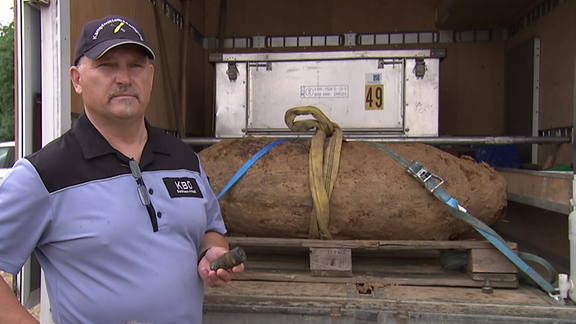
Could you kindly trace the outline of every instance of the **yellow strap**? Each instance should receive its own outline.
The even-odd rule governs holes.
[[[329,221],[329,202],[338,173],[343,136],[341,128],[337,124],[330,121],[318,107],[308,106],[290,108],[285,115],[285,121],[288,127],[293,131],[306,131],[316,128],[316,132],[312,138],[309,157],[309,169],[310,189],[314,204],[310,222],[309,237],[312,239],[332,239],[332,236],[328,229]],[[295,121],[296,116],[312,114],[316,119],[299,120]],[[328,145],[324,153],[324,144],[326,137],[331,137]]]

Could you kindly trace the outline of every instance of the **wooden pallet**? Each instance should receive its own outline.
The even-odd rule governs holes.
[[[352,283],[358,285],[402,285],[468,287],[482,287],[488,282],[493,288],[518,288],[517,268],[487,241],[382,241],[360,240],[324,240],[227,237],[231,247],[240,246],[247,252],[246,271],[237,276],[237,280],[298,282]],[[451,250],[461,250],[467,253],[468,264],[462,269],[452,270],[444,270],[438,261],[439,253]],[[517,244],[509,243],[510,248],[517,251]]]

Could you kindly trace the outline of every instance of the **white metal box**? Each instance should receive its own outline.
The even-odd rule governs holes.
[[[423,136],[438,136],[440,61],[447,54],[444,49],[422,50],[345,51],[335,52],[219,54],[210,55],[210,61],[215,63],[216,77],[215,124],[215,134],[217,138],[241,137],[248,135],[261,136],[297,136],[301,134],[291,132],[285,124],[284,115],[288,109],[298,106],[316,106],[342,128],[346,137]]]

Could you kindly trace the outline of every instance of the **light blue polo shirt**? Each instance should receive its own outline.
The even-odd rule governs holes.
[[[147,124],[149,135],[140,163],[144,183],[148,190],[158,224],[158,231],[154,232],[149,215],[139,195],[136,182],[130,171],[127,158],[109,145],[84,114],[80,116],[77,126],[38,152],[17,162],[0,187],[0,269],[10,273],[17,273],[33,250],[45,272],[54,321],[58,324],[122,324],[130,320],[158,324],[201,324],[204,286],[197,270],[197,258],[200,242],[206,230],[227,233],[216,197],[194,151],[179,140]]]

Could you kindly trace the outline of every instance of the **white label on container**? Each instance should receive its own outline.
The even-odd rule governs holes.
[[[349,86],[345,85],[339,85],[335,86],[329,85],[327,86],[320,85],[316,86],[300,86],[300,94],[301,98],[348,98],[349,94]]]

